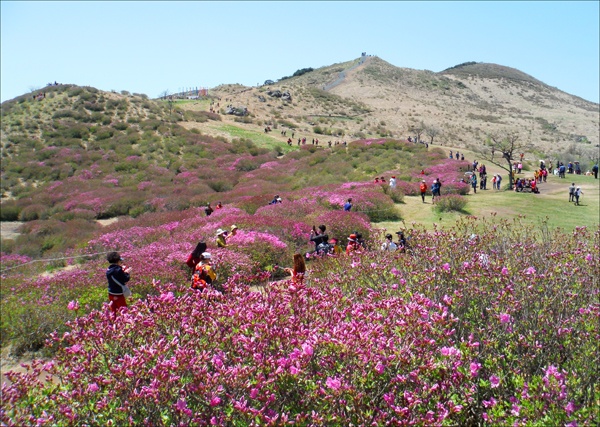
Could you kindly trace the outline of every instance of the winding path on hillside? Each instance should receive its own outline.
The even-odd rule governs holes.
[[[368,57],[366,56],[361,56],[358,63],[352,66],[347,69],[340,72],[337,79],[333,82],[328,84],[323,87],[323,90],[328,91],[338,85],[342,83],[345,79],[347,75],[346,73],[351,71],[364,64],[366,61]]]

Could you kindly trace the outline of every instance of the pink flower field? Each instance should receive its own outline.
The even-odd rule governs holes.
[[[31,313],[53,313],[67,325],[48,331],[46,346],[55,350],[51,358],[30,363],[28,374],[10,373],[2,388],[1,423],[8,426],[35,425],[359,425],[592,425],[598,419],[597,344],[600,338],[598,292],[600,233],[583,228],[546,243],[532,237],[515,240],[512,228],[526,226],[505,220],[467,219],[450,230],[429,233],[417,228],[406,230],[409,241],[408,253],[360,252],[308,261],[307,281],[300,286],[287,279],[271,282],[268,271],[272,265],[290,266],[292,253],[311,249],[307,241],[311,224],[296,220],[297,212],[315,209],[315,221],[331,219],[332,237],[342,238],[348,229],[358,229],[377,237],[363,214],[319,211],[319,203],[307,209],[307,200],[299,199],[287,205],[263,207],[253,216],[235,208],[225,208],[206,218],[200,209],[158,214],[113,224],[88,244],[91,251],[120,250],[133,271],[131,285],[135,295],[115,322],[105,304],[105,262],[101,257],[51,277],[23,278],[12,297]],[[207,240],[224,291],[192,292],[184,262],[197,240]],[[214,231],[235,224],[241,229],[226,248],[214,248]],[[28,260],[3,254],[3,266]],[[12,310],[7,320],[16,322],[18,313]]]

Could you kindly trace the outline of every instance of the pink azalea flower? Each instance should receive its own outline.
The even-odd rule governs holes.
[[[314,351],[312,346],[310,344],[306,343],[305,342],[302,346],[303,354],[304,354],[310,357],[311,356],[312,356]]]
[[[212,407],[219,405],[221,403],[221,399],[217,396],[214,396],[210,401],[210,406],[214,406]]]
[[[94,383],[89,384],[87,391],[90,392],[95,392],[99,390],[99,389],[98,385],[94,382]]]
[[[334,378],[328,377],[326,380],[326,385],[330,388],[337,391],[341,386],[341,381],[336,378]]]
[[[497,376],[493,375],[489,378],[491,384],[491,388],[496,388],[499,386],[500,382],[499,378]]]
[[[472,362],[470,365],[470,371],[472,376],[477,376],[478,372],[482,365],[481,364],[476,362]]]
[[[293,375],[297,375],[300,371],[296,366],[292,365],[290,368],[290,373]]]
[[[442,269],[447,272],[450,272],[450,265],[449,263],[445,263],[444,265],[443,263]]]
[[[509,273],[509,271],[507,267],[503,267],[501,271],[501,274],[504,275],[508,275]]]
[[[575,406],[573,401],[569,401],[567,405],[565,406],[565,410],[569,416],[575,411]]]
[[[530,267],[526,269],[525,272],[526,275],[535,275],[536,271],[537,270],[533,267]]]
[[[511,320],[512,319],[510,315],[505,313],[503,313],[499,316],[501,323],[509,323]]]
[[[383,373],[385,369],[384,365],[380,362],[379,361],[375,367],[375,371],[380,374],[382,374]]]
[[[74,301],[76,300],[69,302],[67,307],[68,309],[74,311],[72,310],[77,310],[79,309],[79,305],[78,301]]]
[[[253,389],[252,388],[250,392],[250,396],[253,400],[254,399],[258,396],[258,389],[254,388]]]

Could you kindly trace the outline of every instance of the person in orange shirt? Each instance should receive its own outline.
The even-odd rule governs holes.
[[[422,180],[421,184],[420,182],[420,191],[422,199],[422,202],[425,203],[425,197],[427,189],[426,181],[425,180]]]

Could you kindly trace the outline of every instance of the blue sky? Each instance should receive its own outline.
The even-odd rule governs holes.
[[[599,1],[473,2],[393,2],[389,1],[281,2],[45,2],[1,1],[1,101],[8,100],[55,81],[95,87],[99,89],[144,93],[153,98],[164,91],[175,92],[184,87],[214,87],[223,83],[238,83],[250,86],[287,76],[302,68],[326,66],[355,59],[363,52],[374,55],[396,66],[437,72],[467,61],[488,62],[516,68],[551,86],[593,102],[599,102],[600,60]]]

